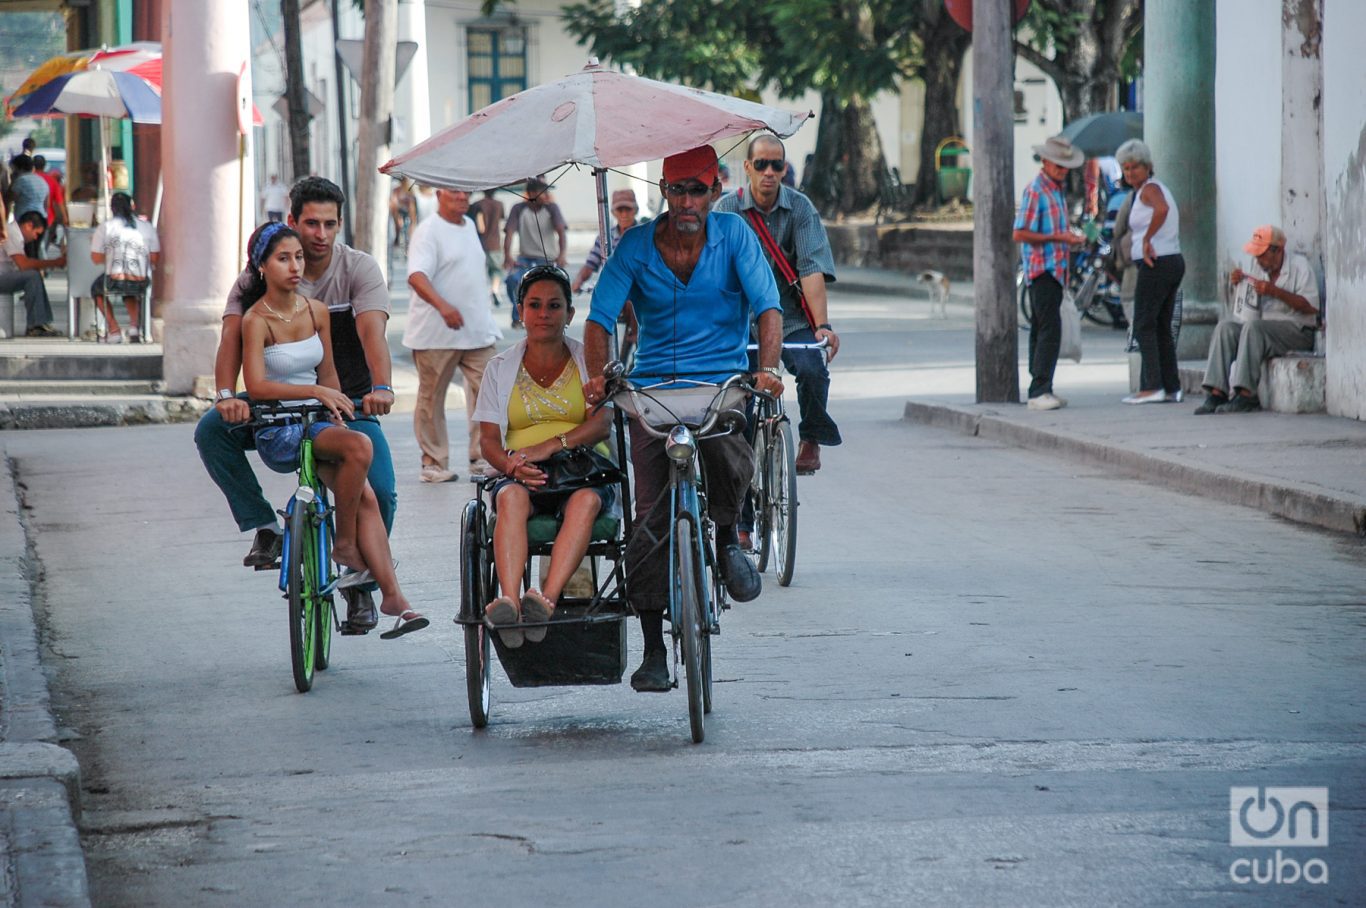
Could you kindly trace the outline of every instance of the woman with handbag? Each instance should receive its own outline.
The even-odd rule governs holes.
[[[545,639],[546,626],[519,627],[522,621],[543,622],[551,619],[561,592],[587,551],[595,518],[614,503],[614,488],[609,484],[585,485],[616,468],[591,446],[608,438],[611,420],[606,408],[591,414],[582,390],[587,377],[582,344],[565,336],[574,311],[569,276],[555,265],[538,265],[526,272],[518,288],[518,303],[526,333],[525,339],[492,359],[487,366],[473,418],[479,427],[482,456],[502,477],[492,486],[493,505],[498,518],[494,533],[495,564],[501,593],[485,607],[485,621],[509,648]],[[553,514],[561,520],[544,586],[520,593],[528,552],[527,522],[531,516]]]

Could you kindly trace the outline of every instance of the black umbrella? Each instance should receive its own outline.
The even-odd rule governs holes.
[[[1117,111],[1086,116],[1065,126],[1060,135],[1069,139],[1074,146],[1090,157],[1111,156],[1122,143],[1130,139],[1143,138],[1143,113],[1131,111]]]

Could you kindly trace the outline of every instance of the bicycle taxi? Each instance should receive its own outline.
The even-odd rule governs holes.
[[[674,687],[686,687],[692,740],[702,742],[704,735],[704,715],[712,710],[711,639],[720,633],[720,613],[729,607],[714,557],[715,529],[707,514],[704,478],[697,445],[703,440],[744,430],[746,400],[752,391],[742,374],[720,384],[661,376],[624,377],[624,366],[609,363],[609,398],[614,405],[614,438],[617,464],[627,464],[624,416],[634,416],[640,429],[665,440],[671,466],[670,487],[657,506],[670,508],[670,532],[648,557],[668,559],[670,577],[668,606]],[[522,627],[545,627],[545,638],[534,645],[509,648],[485,619],[484,608],[496,586],[493,544],[494,516],[489,498],[497,476],[476,479],[476,496],[464,505],[460,534],[460,598],[457,622],[464,631],[467,693],[472,724],[484,728],[490,718],[493,653],[513,687],[620,684],[627,668],[627,625],[636,615],[628,600],[624,556],[632,522],[631,483],[625,468],[610,479],[620,488],[620,512],[600,514],[595,521],[586,560],[592,580],[591,596],[562,596],[550,621],[524,623]],[[550,554],[559,524],[553,516],[539,515],[528,520],[528,562],[523,573],[523,590],[532,584],[534,559]]]

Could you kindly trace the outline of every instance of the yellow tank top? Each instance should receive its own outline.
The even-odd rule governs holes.
[[[523,365],[519,367],[508,405],[508,428],[505,442],[508,448],[517,449],[542,442],[568,432],[584,422],[587,410],[580,374],[575,361],[571,358],[561,373],[548,389],[533,381]]]

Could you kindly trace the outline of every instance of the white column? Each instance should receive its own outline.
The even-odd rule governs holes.
[[[243,268],[240,250],[254,225],[255,191],[249,141],[246,160],[240,165],[235,91],[240,68],[249,58],[249,25],[247,4],[205,3],[200,0],[169,0],[163,9],[162,32],[164,55],[161,144],[165,189],[160,232],[163,251],[164,375],[168,392],[178,394],[194,391],[197,376],[212,376],[224,302],[233,281]]]
[[[1305,253],[1317,269],[1322,267],[1324,215],[1326,210],[1323,185],[1323,71],[1321,55],[1322,25],[1322,0],[1282,0],[1281,33],[1282,48],[1281,193],[1281,223],[1291,249]]]
[[[398,7],[398,40],[416,42],[417,48],[405,74],[396,87],[395,114],[402,119],[407,134],[394,143],[393,151],[406,150],[428,138],[431,133],[429,89],[429,58],[427,37],[425,0],[401,0]]]

